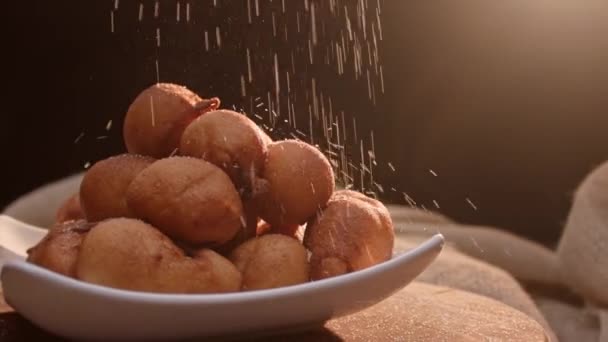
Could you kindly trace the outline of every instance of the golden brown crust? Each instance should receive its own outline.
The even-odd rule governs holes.
[[[126,193],[127,189],[133,180],[140,172],[151,164],[155,160],[149,157],[129,154],[123,154],[117,156],[111,157],[96,163],[87,171],[82,181],[80,188],[80,202],[86,217],[89,222],[93,222],[115,217],[136,217],[130,209],[126,201]]]
[[[121,218],[107,220],[94,227],[83,241],[76,269],[76,276],[81,280],[105,286],[140,291],[175,293],[206,293],[238,291],[241,281],[241,275],[230,262],[213,251],[207,250],[198,251],[194,257],[188,257],[157,229],[139,220]]]
[[[81,244],[84,237],[90,226],[85,220],[78,220],[76,221],[69,221],[53,226],[42,240],[36,245],[28,250],[28,254],[27,261],[55,272],[71,277],[75,277],[75,268]]]
[[[380,202],[357,193],[338,192],[332,198],[323,212],[309,222],[307,226],[304,238],[304,244],[311,252],[311,279],[319,279],[337,275],[366,268],[387,260],[391,258],[394,241],[394,231],[389,212]]]
[[[211,243],[224,243],[232,239],[242,227],[244,220],[243,207],[237,191],[227,175],[215,165],[199,159],[187,157],[172,157],[156,161],[138,175],[132,182],[127,191],[127,202],[129,206],[138,217],[152,224],[169,236],[176,239],[192,244]]]
[[[261,185],[256,201],[259,205],[260,217],[273,226],[283,226],[287,224],[300,224],[304,222],[324,207],[333,192],[334,186],[334,180],[333,171],[327,158],[316,148],[303,142],[294,140],[286,140],[275,142],[269,145],[263,176],[263,180],[259,181]]]
[[[307,259],[307,250],[296,240],[289,237],[277,234],[270,234],[249,240],[238,247],[231,253],[230,259],[241,273],[243,278],[242,285],[243,290],[265,289],[298,284],[308,281],[309,277],[309,267]]]
[[[255,181],[261,174],[267,149],[266,143],[261,131],[255,123],[242,114],[227,110],[218,110],[209,112],[193,121],[185,130],[182,136],[180,146],[180,154],[203,159],[219,167],[228,174],[237,187],[249,191]]]
[[[209,109],[216,109],[219,105],[219,99],[215,98],[203,100],[196,94],[185,87],[167,83],[158,83],[146,89],[139,94],[128,109],[123,126],[123,135],[127,149],[130,153],[146,155],[158,158],[170,156],[177,150],[182,133],[188,124],[194,119]]]

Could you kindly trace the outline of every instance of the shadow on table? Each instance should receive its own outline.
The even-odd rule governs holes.
[[[0,341],[6,342],[19,341],[43,341],[48,342],[63,341],[67,340],[50,334],[37,327],[18,314],[13,312],[7,312],[5,313],[0,313]],[[269,341],[273,342],[288,341],[310,341],[333,342],[344,340],[330,330],[324,327],[313,330],[278,336],[265,336],[255,339],[251,339],[251,336],[247,337],[233,338],[221,338],[209,339],[203,338],[186,340],[187,342],[202,341],[216,341],[220,342],[229,341]]]

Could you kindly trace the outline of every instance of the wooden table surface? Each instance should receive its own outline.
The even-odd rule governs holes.
[[[524,314],[492,299],[453,289],[415,282],[379,304],[353,315],[329,321],[324,327],[317,330],[294,334],[261,338],[265,341],[441,341],[457,342],[462,341],[523,341],[527,342],[548,341],[541,326]],[[62,341],[62,339],[51,335],[37,328],[12,310],[4,301],[0,299],[0,341]]]

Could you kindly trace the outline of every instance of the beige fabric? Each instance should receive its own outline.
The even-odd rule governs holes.
[[[421,275],[420,280],[475,292],[501,301],[528,314],[563,342],[575,341],[608,342],[608,162],[595,169],[583,182],[576,192],[567,223],[557,251],[553,251],[535,243],[495,228],[455,224],[442,216],[433,217],[432,213],[424,212],[423,216],[405,215],[401,212],[393,216],[397,230],[403,235],[398,245],[402,248],[413,245],[422,237],[441,232],[452,247],[447,249],[432,266]],[[528,295],[513,277],[525,285],[541,285],[543,289],[566,288],[578,294],[584,305],[578,306],[549,297],[552,291],[537,290]],[[536,306],[530,299],[532,295]]]
[[[467,225],[421,223],[405,224],[398,222],[397,227],[405,234],[428,235],[440,232],[445,236],[448,242],[464,253],[478,259],[484,260],[507,271],[522,281],[547,285],[556,285],[561,283],[559,271],[559,265],[557,257],[554,252],[538,244],[492,227],[473,226]]]
[[[446,246],[435,262],[416,279],[419,281],[464,290],[498,300],[526,314],[542,325],[553,342],[556,340],[551,328],[530,297],[513,277],[505,271],[482,261],[463,254],[450,246]],[[419,244],[420,238],[405,235],[398,238],[396,244],[396,250],[406,250]]]
[[[578,292],[587,299],[594,302],[598,302],[608,305],[608,163],[605,163],[590,174],[576,192],[572,208],[557,252],[561,263],[565,279],[573,290]]]
[[[597,315],[589,309],[582,307],[573,305],[559,300],[547,298],[540,296],[536,296],[535,301],[549,323],[553,327],[559,341],[599,341],[600,326]]]
[[[387,204],[386,206],[390,212],[393,220],[397,222],[408,223],[430,223],[439,224],[452,223],[454,222],[445,216],[438,213],[423,209],[416,208],[399,205],[393,205]]]
[[[608,342],[608,310],[604,309],[598,309],[597,312],[599,316],[599,323],[601,328],[600,332],[599,341],[602,342]]]
[[[547,341],[546,335],[538,324],[519,312],[488,298],[449,288],[423,284],[415,282],[379,304],[361,312],[329,322],[326,327],[333,331],[343,341],[410,341],[414,342],[425,341],[449,342],[470,341],[523,341],[527,342]],[[395,324],[394,315],[400,316],[400,324]]]

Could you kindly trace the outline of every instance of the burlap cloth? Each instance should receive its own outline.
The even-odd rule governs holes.
[[[496,299],[527,314],[545,327],[553,338],[563,342],[575,341],[608,342],[608,162],[597,168],[586,177],[576,191],[570,213],[557,249],[551,250],[535,243],[494,228],[464,225],[457,224],[442,216],[422,210],[391,206],[396,227],[401,233],[397,248],[407,248],[415,245],[420,238],[438,232],[444,233],[449,246],[431,266],[417,280],[465,290]]]

